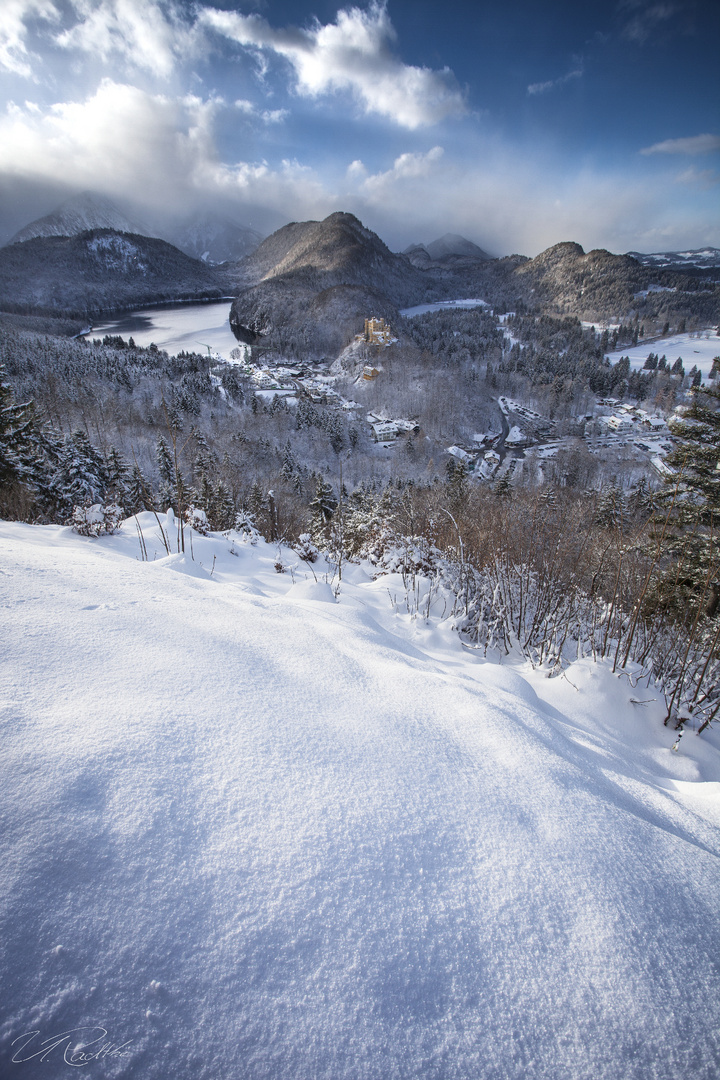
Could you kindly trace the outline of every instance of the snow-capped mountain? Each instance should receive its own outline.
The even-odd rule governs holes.
[[[168,232],[165,238],[186,254],[212,264],[218,264],[242,259],[257,249],[263,239],[263,235],[252,228],[218,215],[205,214],[189,219],[175,230]]]
[[[441,237],[427,244],[412,244],[402,252],[412,263],[422,269],[433,263],[457,262],[465,260],[474,261],[478,260],[483,261],[491,259],[490,255],[473,242],[458,234],[446,233]]]
[[[49,214],[31,222],[15,234],[8,243],[15,244],[36,238],[43,238],[55,236],[74,236],[86,231],[97,229],[110,229],[119,232],[147,235],[155,235],[142,225],[129,219],[112,201],[101,195],[86,191],[67,200]]]
[[[704,269],[720,267],[720,249],[712,247],[706,247],[701,249],[697,249],[680,252],[662,252],[646,254],[634,251],[627,253],[643,265],[652,267],[673,269],[694,268]]]

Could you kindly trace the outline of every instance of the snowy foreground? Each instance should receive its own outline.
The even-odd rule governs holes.
[[[150,561],[142,562],[133,521],[116,536],[91,541],[62,528],[0,524],[0,590],[3,608],[0,947],[0,1076],[62,1078],[78,1062],[93,1076],[185,1080],[316,1080],[416,1078],[586,1080],[716,1080],[720,1067],[720,756],[718,732],[686,733],[676,754],[653,693],[588,662],[574,665],[563,678],[548,679],[519,662],[492,663],[464,647],[438,604],[428,623],[408,616],[400,576],[372,580],[361,567],[346,567],[338,601],[319,564],[314,572],[285,550],[286,573],[276,574],[277,547],[195,535],[192,554],[164,556],[152,515],[141,515]]]

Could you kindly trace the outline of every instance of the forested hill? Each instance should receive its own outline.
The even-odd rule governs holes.
[[[518,296],[530,307],[549,313],[574,315],[591,320],[625,321],[634,312],[642,320],[676,322],[678,318],[695,318],[706,323],[720,320],[720,284],[701,277],[641,265],[635,258],[627,255],[616,255],[601,249],[586,253],[579,244],[566,242],[555,245],[533,259],[524,262],[513,270],[512,281]]]
[[[642,265],[634,258],[597,249],[587,253],[576,243],[559,243],[532,259],[517,255],[499,259],[468,255],[429,261],[418,258],[416,247],[401,255],[392,254],[380,238],[350,213],[335,213],[320,222],[291,223],[274,233],[232,271],[240,288],[231,313],[231,325],[239,339],[253,343],[262,335],[266,343],[281,350],[321,355],[339,352],[362,326],[367,315],[381,315],[396,321],[398,309],[427,301],[479,296],[498,310],[514,310],[537,314],[570,315],[596,323],[644,322],[647,333],[660,332],[666,322],[706,326],[720,321],[720,284],[705,277]]]
[[[402,256],[392,253],[379,236],[366,227],[353,214],[337,212],[323,220],[289,224],[271,234],[242,264],[243,275],[248,286],[269,280],[288,279],[319,290],[339,285],[352,285],[374,288],[397,304],[411,302],[424,287],[423,277]]]
[[[241,339],[252,340],[255,335],[272,333],[279,342],[312,341],[321,352],[339,351],[362,326],[364,318],[370,315],[397,316],[397,307],[422,301],[437,289],[433,280],[424,276],[403,257],[392,253],[378,236],[351,214],[338,212],[319,222],[291,223],[271,235],[239,266],[245,286],[234,301],[230,324]]]
[[[0,249],[0,311],[48,314],[84,318],[138,305],[185,299],[218,298],[225,294],[227,286],[216,271],[162,240],[108,229],[96,229],[72,236],[52,236],[35,238]]]

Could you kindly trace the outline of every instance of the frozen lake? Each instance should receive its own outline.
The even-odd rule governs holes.
[[[653,341],[646,341],[633,348],[624,347],[608,354],[610,361],[615,364],[622,356],[629,356],[632,370],[642,369],[649,353],[653,353],[661,357],[665,355],[670,366],[681,356],[686,373],[695,365],[701,371],[704,380],[708,378],[714,357],[720,355],[720,339],[717,335],[715,329],[710,329],[669,336]]]
[[[408,318],[434,311],[449,310],[461,308],[488,307],[489,305],[484,301],[480,299],[459,299],[419,305],[414,307],[399,310],[400,315]]]
[[[239,345],[230,328],[229,319],[231,300],[211,303],[190,303],[169,307],[153,307],[125,313],[94,326],[90,336],[119,335],[126,339],[131,336],[137,345],[145,347],[153,343],[173,356],[181,351],[206,352],[206,346],[228,360],[231,350]]]

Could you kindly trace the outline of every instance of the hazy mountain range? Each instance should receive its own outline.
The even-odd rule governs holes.
[[[270,236],[239,266],[245,285],[232,305],[231,324],[240,339],[252,341],[263,335],[281,348],[302,340],[322,351],[336,350],[360,330],[368,313],[397,318],[397,309],[431,300],[478,297],[506,310],[523,309],[558,315],[571,315],[594,322],[624,322],[636,317],[647,321],[649,333],[655,324],[695,318],[706,324],[720,320],[720,286],[699,277],[645,266],[632,257],[599,250],[586,253],[578,243],[558,243],[532,260],[518,255],[495,260],[469,242],[457,237],[444,237],[434,245],[415,246],[398,256],[351,214],[336,213],[321,222],[293,223]]]
[[[214,265],[237,261],[251,254],[263,240],[263,235],[250,227],[239,224],[226,217],[210,214],[193,216],[176,228],[164,232],[163,237],[188,255]]]
[[[172,244],[187,255],[211,264],[239,261],[253,251],[263,239],[262,233],[218,214],[209,213],[193,215],[174,225],[154,228],[130,218],[108,198],[87,190],[65,201],[49,214],[32,221],[12,237],[8,244],[17,244],[31,239],[55,236],[75,236],[88,230],[109,229],[122,233],[160,238]]]
[[[532,259],[517,255],[496,259],[465,237],[449,233],[430,243],[412,245],[401,254],[393,253],[381,239],[351,214],[337,211],[324,220],[287,224],[262,241],[258,232],[215,214],[186,221],[172,232],[173,242],[148,235],[108,200],[86,192],[22,229],[0,252],[0,308],[7,311],[91,318],[103,313],[159,302],[235,295],[229,320],[238,339],[254,343],[263,337],[279,348],[318,354],[337,352],[362,328],[365,317],[373,314],[397,321],[399,309],[424,302],[478,296],[497,308],[573,316],[596,322],[646,321],[650,332],[656,323],[691,318],[706,325],[720,321],[720,285],[712,279],[712,261],[719,253],[714,249],[680,253],[616,255],[600,249],[586,253],[577,243],[559,243]],[[704,263],[694,271],[692,257]]]
[[[100,195],[86,191],[65,201],[49,214],[32,221],[16,233],[10,240],[9,244],[21,243],[32,239],[59,236],[74,236],[86,231],[96,229],[110,229],[120,232],[143,235],[156,235],[146,225],[130,219],[110,200]]]
[[[628,253],[643,265],[664,268],[697,270],[695,269],[711,269],[720,268],[720,249],[709,247],[689,251],[677,252],[665,252],[646,254],[633,251]]]
[[[440,238],[428,244],[413,244],[404,250],[403,254],[407,256],[413,265],[421,269],[426,269],[433,264],[461,265],[469,261],[484,260],[493,258],[477,245],[458,234],[447,233]]]

